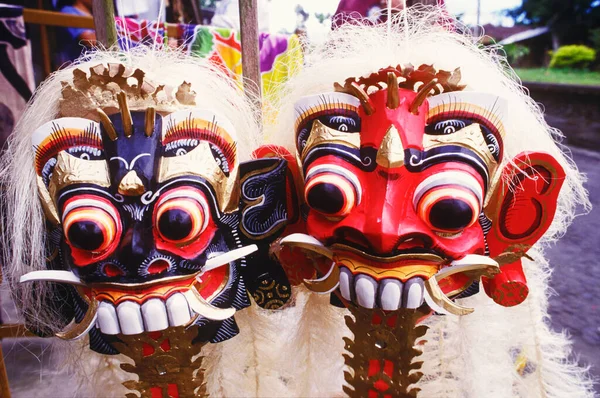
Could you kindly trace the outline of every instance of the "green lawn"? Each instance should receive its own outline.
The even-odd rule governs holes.
[[[600,85],[600,72],[594,71],[569,70],[538,68],[524,69],[520,68],[516,68],[515,71],[524,83],[528,81],[535,82],[560,83],[567,84],[596,85]]]

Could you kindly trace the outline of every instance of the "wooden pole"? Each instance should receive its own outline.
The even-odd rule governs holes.
[[[44,26],[71,27],[90,29],[95,29],[94,20],[92,16],[80,16],[51,11],[24,8],[23,12],[24,22]],[[177,24],[166,23],[169,38],[170,37],[177,38],[179,34]]]
[[[113,0],[93,0],[93,16],[95,27],[97,41],[106,48],[112,48],[117,42],[117,36],[115,22],[115,14]]]
[[[51,66],[50,45],[49,47],[48,32],[46,26],[42,25],[39,27],[40,31],[40,47],[42,57],[43,67],[43,80],[50,74],[52,70]],[[37,4],[39,9],[43,9],[43,0],[38,0]],[[24,18],[25,20],[25,13]]]
[[[258,38],[259,36],[257,14],[257,0],[239,0],[240,25],[241,31],[242,62],[243,82],[245,94],[255,105],[259,109],[261,109],[261,86],[260,63]]]
[[[3,355],[1,344],[0,343],[0,398],[10,398],[11,396],[10,390],[8,384],[8,379],[5,365]],[[0,342],[1,343],[1,339]]]

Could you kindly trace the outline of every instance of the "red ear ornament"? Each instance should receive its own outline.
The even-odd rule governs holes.
[[[492,278],[483,278],[483,285],[486,292],[496,303],[505,306],[514,306],[524,301],[529,291],[522,268],[521,257],[541,238],[551,225],[556,211],[558,196],[565,177],[565,172],[556,159],[547,153],[535,152],[523,152],[514,158],[512,163],[505,167],[499,182],[486,207],[485,212],[491,220],[492,226],[486,237],[490,252],[490,257],[495,259],[501,266],[501,272]]]

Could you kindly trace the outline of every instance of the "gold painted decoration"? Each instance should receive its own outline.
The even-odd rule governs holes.
[[[382,141],[381,145],[377,152],[376,161],[379,166],[386,168],[394,168],[404,166],[404,148],[398,132],[394,125],[391,125]]]
[[[125,196],[138,196],[144,193],[146,190],[143,183],[137,174],[134,170],[130,170],[123,178],[119,184],[118,189],[119,193]]]
[[[239,160],[237,156],[235,143],[236,133],[232,124],[226,119],[219,115],[207,110],[194,109],[175,112],[163,118],[162,129],[162,143],[168,155],[161,158],[160,163],[158,180],[159,184],[173,178],[187,175],[203,177],[215,189],[219,208],[223,212],[231,212],[239,207]]]
[[[303,149],[301,159],[302,159],[315,147],[322,144],[338,144],[357,149],[360,148],[360,135],[355,133],[345,133],[328,127],[324,125],[318,120],[314,120],[309,137]]]
[[[502,98],[488,93],[472,92],[463,91],[440,94],[429,98],[430,107],[427,118],[427,124],[433,125],[454,119],[468,119],[474,121],[467,125],[445,126],[450,131],[435,135],[425,134],[423,140],[424,150],[447,145],[461,146],[473,151],[485,162],[490,174],[490,188],[487,192],[492,192],[498,180],[496,173],[502,160],[503,150],[502,140],[506,133],[504,123],[507,116],[507,102]]]
[[[122,91],[117,94],[117,99],[121,116],[122,123],[124,135],[127,137],[131,136],[133,132],[133,123],[132,118],[127,101],[126,93]]]
[[[108,115],[118,112],[120,105],[118,97],[120,92],[125,97],[129,110],[142,110],[150,106],[161,112],[173,112],[185,107],[194,106],[196,93],[192,90],[190,84],[185,82],[175,88],[154,83],[145,77],[145,73],[140,69],[133,69],[121,64],[99,64],[85,71],[81,69],[73,69],[73,82],[62,82],[62,98],[59,103],[59,116],[69,116],[84,117],[98,121],[99,116],[95,109],[102,108]]]
[[[437,147],[451,144],[465,147],[470,149],[477,153],[486,163],[488,167],[493,170],[497,168],[497,163],[490,153],[488,146],[484,139],[480,125],[475,123],[463,128],[454,134],[442,135],[424,135],[423,144],[424,150],[428,150]]]
[[[56,225],[60,224],[60,218],[55,204],[46,186],[43,181],[42,177],[36,175],[36,179],[38,194],[42,208],[47,219],[52,223]]]
[[[102,160],[86,160],[74,157],[63,151],[58,154],[56,164],[51,178],[50,187],[50,194],[55,199],[58,192],[69,185],[83,183],[92,184],[103,187],[110,187],[110,180],[108,168],[106,161]]]
[[[437,78],[434,78],[418,88],[417,95],[409,107],[409,111],[414,114],[418,114],[418,109],[423,103],[428,96],[435,95],[438,82]],[[415,87],[416,90],[416,84]]]
[[[117,140],[118,136],[115,128],[112,122],[109,117],[102,109],[98,108],[97,107],[96,111],[99,117],[100,122],[109,138],[113,141]]]
[[[384,68],[367,76],[346,78],[344,84],[334,83],[335,92],[341,92],[353,95],[360,99],[363,106],[367,103],[365,110],[366,115],[371,115],[374,111],[370,105],[368,95],[365,99],[363,93],[367,93],[371,95],[376,92],[387,88],[390,82],[394,88],[408,89],[418,92],[420,88],[428,88],[420,102],[428,96],[448,92],[461,91],[466,87],[460,84],[461,75],[460,68],[451,71],[439,70],[432,66],[424,64],[416,68],[411,64],[392,66]],[[394,109],[394,96],[392,93],[391,100],[387,105],[390,109]],[[396,83],[390,74],[396,75]]]
[[[156,119],[156,111],[154,107],[148,107],[145,114],[145,121],[144,132],[147,137],[151,137],[154,132]]]
[[[322,294],[329,293],[336,289],[339,285],[340,275],[340,270],[338,266],[334,263],[332,263],[329,271],[325,275],[324,277],[316,279],[304,279],[304,285],[310,290],[314,292]]]
[[[291,296],[291,291],[289,286],[283,285],[274,280],[262,280],[252,296],[256,304],[265,309],[276,309],[280,308],[288,301]]]
[[[390,109],[396,109],[399,105],[399,100],[398,91],[399,87],[398,78],[395,73],[391,72],[387,72],[387,99],[386,106]]]
[[[97,318],[97,313],[99,304],[97,300],[92,297],[91,299],[87,299],[88,308],[84,316],[80,322],[73,322],[72,324],[68,325],[66,329],[55,334],[57,337],[63,340],[73,340],[81,337],[86,334],[95,323]]]
[[[203,357],[201,351],[204,343],[193,343],[194,339],[198,337],[198,326],[187,327],[172,327],[160,332],[153,332],[134,335],[117,335],[119,341],[112,344],[120,352],[133,360],[134,364],[124,363],[120,365],[121,369],[137,376],[139,380],[130,380],[123,383],[126,388],[137,393],[126,394],[127,398],[139,397],[146,398],[175,396],[184,397],[207,397],[206,384],[204,378],[205,369],[202,368]]]
[[[360,105],[360,101],[354,96],[346,93],[338,92],[329,92],[324,94],[303,97],[296,102],[294,107],[296,120],[295,125],[296,131],[299,128],[303,121],[304,121],[311,117],[330,111],[337,110],[353,112],[358,112],[358,108]]]
[[[219,167],[213,156],[208,142],[200,142],[197,147],[188,153],[180,156],[170,157],[162,157],[160,160],[158,182],[164,182],[174,178],[188,175],[202,177],[215,188],[217,198],[220,210],[226,213],[238,207],[239,190],[237,189],[238,183],[237,179],[232,177],[228,178]]]
[[[418,325],[419,321],[431,312],[425,305],[417,309],[408,309],[402,308],[395,311],[385,311],[378,309],[367,309],[350,304],[348,308],[352,316],[345,316],[345,323],[353,334],[353,338],[344,337],[346,354],[344,354],[345,364],[349,369],[343,373],[347,385],[343,387],[344,392],[351,398],[376,397],[388,397],[415,398],[420,390],[416,384],[422,377],[421,367],[422,362],[417,359],[422,353],[420,346],[428,328],[424,325]]]

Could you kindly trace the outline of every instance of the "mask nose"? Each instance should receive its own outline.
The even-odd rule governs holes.
[[[344,220],[344,225],[336,230],[336,242],[339,238],[358,248],[365,248],[379,255],[389,255],[399,250],[431,248],[433,244],[432,232],[418,216],[410,203],[406,201],[402,201],[394,195],[379,194],[370,198],[366,204],[367,213],[357,214]]]
[[[150,253],[153,238],[151,234],[150,229],[145,227],[142,223],[137,222],[127,229],[122,241],[120,249],[119,261],[127,266],[128,273],[137,275],[141,263],[147,258]]]
[[[389,127],[385,135],[377,152],[376,161],[379,166],[388,169],[404,166],[404,147],[398,130],[392,123]]]

